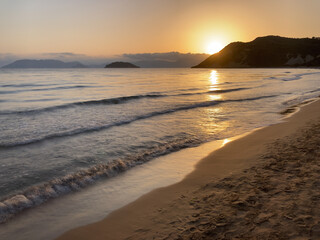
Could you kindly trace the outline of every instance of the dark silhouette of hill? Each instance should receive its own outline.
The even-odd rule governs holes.
[[[1,68],[86,68],[86,66],[79,62],[65,62],[57,60],[46,59],[42,60],[37,60],[25,59],[23,60],[18,60],[10,64],[4,66]]]
[[[288,38],[277,36],[266,36],[264,37],[259,37],[250,42],[233,42],[228,45],[219,52],[212,55],[202,62],[194,67],[197,68],[248,68],[252,67],[256,68],[263,67],[311,67],[320,66],[320,38]]]
[[[113,62],[113,63],[106,65],[105,68],[140,68],[140,67],[128,62]]]

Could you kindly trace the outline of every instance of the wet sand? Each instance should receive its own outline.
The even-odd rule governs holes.
[[[296,114],[281,123],[258,130],[242,138],[229,143],[200,161],[195,170],[179,183],[152,191],[126,206],[112,213],[102,221],[68,231],[58,240],[67,239],[320,239],[320,100],[305,106]]]

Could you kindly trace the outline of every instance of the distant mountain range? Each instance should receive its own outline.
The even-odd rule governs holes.
[[[263,37],[259,37],[250,42],[233,42],[228,45],[218,53],[212,55],[193,68],[248,68],[271,67],[311,67],[320,66],[320,38],[303,38],[299,39],[295,38],[288,38],[276,36],[267,36]]]
[[[69,53],[63,53],[51,54],[57,59],[62,58],[61,60],[45,59],[38,57],[39,60],[27,59],[22,60],[18,60],[10,64],[3,66],[3,68],[82,68],[86,67],[91,68],[104,68],[107,62],[129,62],[140,67],[145,68],[188,68],[197,64],[205,59],[211,55],[206,54],[190,53],[169,52],[164,53],[149,53],[127,54],[123,54],[114,58],[97,58]],[[85,60],[85,64],[80,63]],[[0,64],[1,62],[1,53],[0,55]],[[3,62],[6,59],[2,59]]]
[[[114,62],[110,64],[108,64],[104,67],[106,68],[140,68],[140,67],[128,62]]]
[[[281,67],[320,67],[320,38],[288,38],[277,36],[266,36],[264,37],[259,37],[250,42],[234,42],[229,44],[218,53],[212,55],[204,54],[197,54],[173,52],[159,53],[123,54],[120,59],[110,65],[101,64],[89,65],[85,65],[77,61],[69,60],[71,62],[64,62],[59,60],[47,59],[34,60],[30,59],[18,60],[10,64],[4,66],[1,68],[80,68],[95,67],[99,68],[108,67],[132,67],[130,64],[144,68],[181,68],[185,67],[204,68],[248,68]],[[126,59],[125,62],[121,59]]]
[[[35,60],[26,59],[22,60],[18,60],[10,64],[4,66],[1,68],[85,68],[88,67],[79,62],[63,62],[63,61],[47,59],[43,60]]]

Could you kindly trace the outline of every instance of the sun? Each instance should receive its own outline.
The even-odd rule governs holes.
[[[210,54],[214,54],[218,52],[224,47],[220,42],[214,41],[209,43],[208,43],[206,47],[206,53]]]

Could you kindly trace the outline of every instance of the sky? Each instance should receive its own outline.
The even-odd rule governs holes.
[[[224,46],[233,41],[251,41],[259,36],[274,35],[299,38],[306,37],[320,36],[320,0],[0,0],[0,57],[5,58],[17,56],[36,56],[47,54],[67,53],[99,58],[124,54],[167,52],[175,51],[185,53],[207,53],[210,42],[219,43]]]

